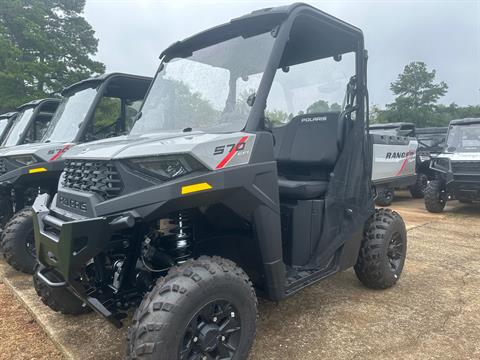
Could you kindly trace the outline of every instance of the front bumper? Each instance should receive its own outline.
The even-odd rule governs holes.
[[[105,247],[111,235],[111,228],[106,218],[96,218],[68,221],[64,221],[57,217],[50,215],[49,203],[50,197],[48,194],[42,194],[38,196],[33,205],[34,217],[34,224],[36,255],[39,262],[46,267],[53,268],[68,282],[74,281],[78,274],[88,261],[100,253]]]

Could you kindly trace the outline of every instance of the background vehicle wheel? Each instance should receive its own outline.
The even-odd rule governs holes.
[[[425,206],[428,211],[434,213],[438,213],[442,212],[446,204],[446,193],[442,182],[438,180],[433,180],[428,183],[425,194]]]
[[[378,190],[381,190],[379,191],[375,200],[376,205],[381,206],[388,206],[392,203],[394,196],[394,191],[392,188],[386,187]]]
[[[357,262],[354,268],[358,278],[365,286],[375,289],[385,289],[393,286],[398,280],[402,272],[406,256],[407,248],[407,240],[405,224],[399,214],[389,209],[376,209],[375,214],[371,217],[366,225],[362,242]]]
[[[33,281],[34,287],[38,296],[40,297],[42,302],[55,312],[59,312],[63,314],[78,315],[93,311],[78,298],[66,288],[57,288],[51,287],[39,278],[36,272],[39,268],[38,263],[34,270]],[[56,281],[61,281],[54,273],[48,273],[49,280]]]
[[[11,266],[17,270],[25,273],[32,274],[36,263],[34,235],[33,220],[33,210],[30,208],[25,208],[14,215],[6,225],[2,233],[1,244],[1,249],[6,260]]]
[[[413,198],[423,198],[425,195],[426,188],[428,184],[428,178],[425,174],[421,173],[417,173],[416,183],[408,188]]]
[[[133,316],[133,323],[128,332],[127,339],[127,359],[157,359],[161,360],[194,359],[246,359],[252,345],[256,327],[257,301],[253,287],[247,275],[237,266],[232,261],[217,257],[201,257],[197,260],[190,260],[178,267],[172,268],[164,278],[160,278],[155,286],[145,297]]]

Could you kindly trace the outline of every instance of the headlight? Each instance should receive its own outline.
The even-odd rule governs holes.
[[[168,180],[176,178],[198,170],[205,169],[205,167],[192,157],[187,155],[173,155],[169,156],[154,156],[141,158],[137,158],[128,160],[129,165],[133,168],[147,174],[164,180]]]
[[[441,171],[448,172],[450,169],[450,160],[445,158],[438,158],[434,160],[433,159],[432,167]]]
[[[38,160],[32,155],[21,155],[17,156],[13,156],[8,158],[14,162],[15,162],[21,166],[28,166],[38,162]]]
[[[422,154],[422,155],[419,156],[421,162],[424,162],[430,160],[430,156]]]

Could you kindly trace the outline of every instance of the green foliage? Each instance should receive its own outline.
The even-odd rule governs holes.
[[[306,113],[319,113],[333,111],[337,111],[337,112],[341,111],[341,107],[338,103],[334,103],[330,105],[327,101],[322,100],[318,100],[312,104],[307,108]]]
[[[85,0],[0,0],[0,112],[10,110],[23,103],[32,99],[43,97],[59,92],[64,87],[94,74],[102,73],[105,69],[104,64],[90,59],[97,51],[98,40],[94,36],[94,31],[81,15],[85,5]]]
[[[370,110],[370,119],[372,123],[379,123],[398,122],[402,121],[415,123],[417,127],[436,126],[446,126],[451,120],[469,117],[480,117],[480,106],[474,106],[460,107],[454,103],[448,106],[437,104],[438,100],[446,94],[448,87],[445,82],[435,83],[436,70],[428,71],[426,63],[421,62],[413,62],[405,66],[403,73],[399,75],[396,81],[391,84],[391,89],[396,97],[394,102],[386,106],[386,109],[381,109],[374,105]]]

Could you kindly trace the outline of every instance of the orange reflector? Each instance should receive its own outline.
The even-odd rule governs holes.
[[[182,185],[181,193],[182,195],[191,193],[196,192],[212,189],[212,186],[209,184],[205,182],[201,183],[191,185],[183,186]]]
[[[46,172],[47,170],[46,168],[42,167],[38,168],[35,168],[29,169],[29,173],[31,174],[33,173]]]

